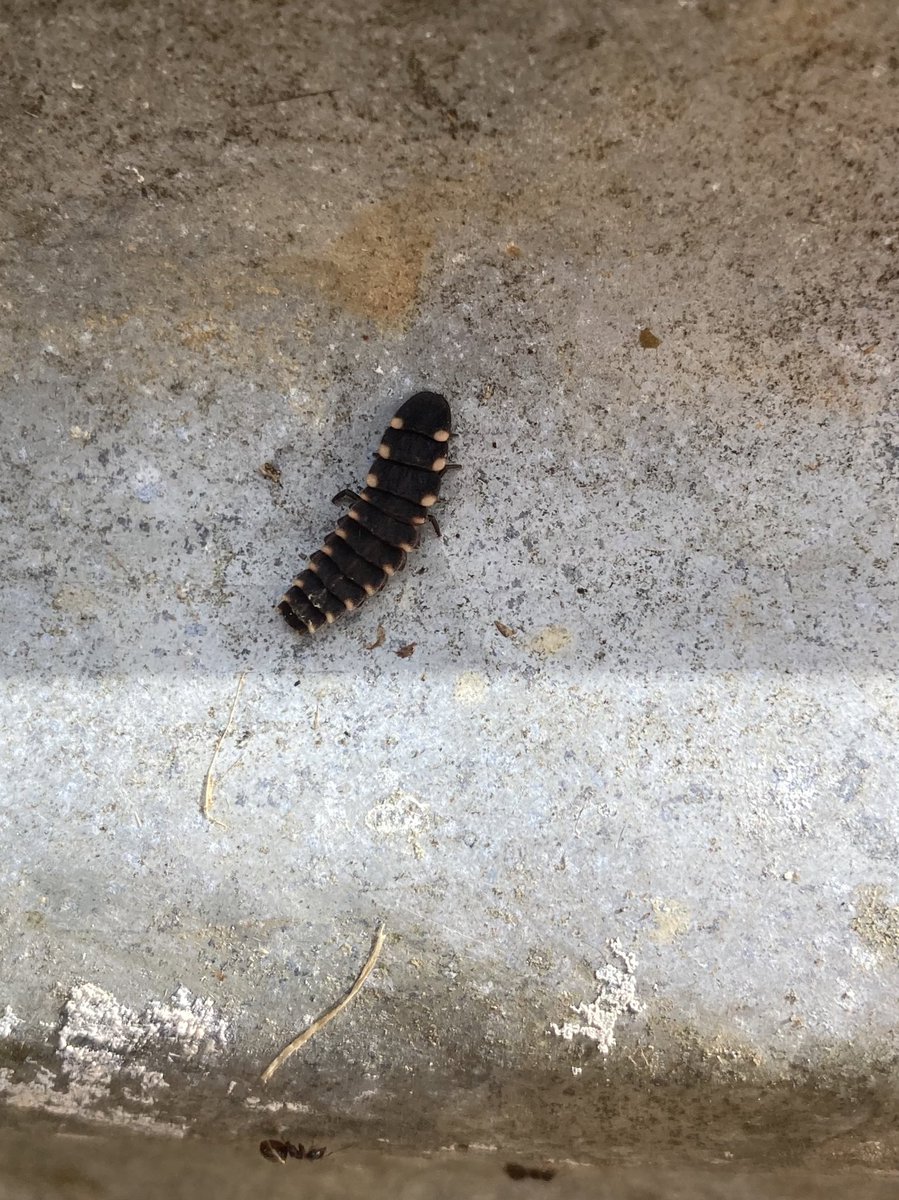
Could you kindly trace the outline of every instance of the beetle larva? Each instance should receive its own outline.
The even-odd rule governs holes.
[[[334,621],[342,612],[356,610],[406,564],[406,554],[419,545],[421,528],[437,500],[447,464],[447,445],[452,431],[449,402],[440,394],[419,391],[398,409],[383,437],[368,474],[365,488],[359,493],[340,493],[351,497],[351,507],[291,585],[277,607],[290,625],[301,632],[309,634]]]

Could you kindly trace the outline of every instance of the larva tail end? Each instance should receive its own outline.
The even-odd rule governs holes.
[[[392,428],[411,430],[440,442],[447,441],[451,433],[451,413],[449,404],[445,397],[437,393],[425,391],[415,394],[402,404],[390,424]]]

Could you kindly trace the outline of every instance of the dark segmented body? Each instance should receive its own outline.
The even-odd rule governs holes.
[[[326,1147],[311,1147],[307,1150],[302,1144],[278,1139],[265,1139],[260,1144],[259,1148],[262,1156],[268,1160],[284,1165],[288,1157],[303,1160],[319,1160],[326,1155]]]
[[[419,545],[421,527],[437,499],[447,463],[447,445],[451,432],[451,415],[447,399],[435,393],[421,391],[405,402],[391,421],[366,478],[366,486],[305,569],[294,580],[277,607],[291,627],[308,634],[335,620],[342,612],[355,610],[370,596],[382,588],[390,576],[404,568],[407,553]]]

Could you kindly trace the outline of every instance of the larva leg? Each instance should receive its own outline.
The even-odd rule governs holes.
[[[359,495],[350,489],[347,488],[342,490],[332,498],[331,503],[337,506],[347,503],[357,503],[360,499]]]

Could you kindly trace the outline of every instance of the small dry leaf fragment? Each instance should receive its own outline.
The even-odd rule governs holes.
[[[647,327],[642,329],[639,334],[639,345],[644,349],[652,349],[656,348],[661,344],[661,340]]]
[[[515,242],[511,242],[506,245],[505,254],[511,258],[519,258],[522,252],[519,246]]]
[[[395,652],[398,657],[405,659],[412,656],[416,647],[416,643],[412,643],[402,647]]]
[[[497,619],[494,623],[495,627],[502,636],[508,638],[516,636],[517,631]]]
[[[365,644],[364,647],[368,652],[378,648],[384,644],[386,636],[385,630],[382,625],[378,625],[375,640],[370,644]]]
[[[259,473],[265,478],[279,486],[282,486],[281,470],[274,463],[266,461],[259,468]]]

